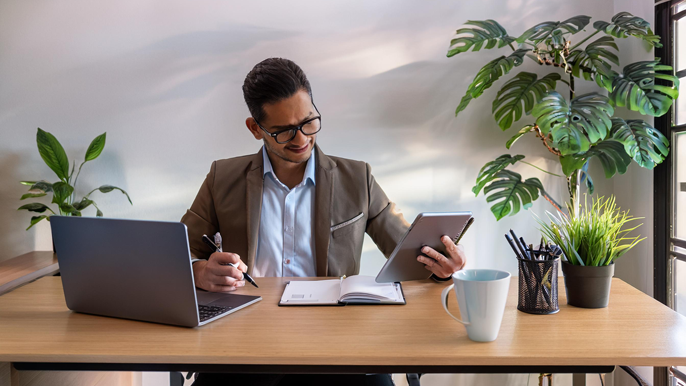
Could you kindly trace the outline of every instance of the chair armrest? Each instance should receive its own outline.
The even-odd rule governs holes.
[[[638,373],[633,367],[629,366],[618,366],[627,373],[637,382],[639,386],[653,386],[649,382],[639,375]]]
[[[672,375],[675,378],[681,383],[685,385],[686,385],[686,374],[675,367],[671,367],[670,366],[669,371]]]

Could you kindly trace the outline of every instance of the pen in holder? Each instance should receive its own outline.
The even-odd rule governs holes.
[[[559,258],[538,260],[524,259],[518,257],[519,275],[519,280],[518,303],[517,309],[523,312],[534,314],[552,314],[559,311],[558,298],[558,272]]]

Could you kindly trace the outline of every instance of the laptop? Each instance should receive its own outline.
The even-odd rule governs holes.
[[[69,309],[76,312],[189,327],[202,326],[262,300],[260,296],[253,296],[206,292],[195,287],[192,270],[187,228],[182,222],[171,222],[61,216],[51,216],[50,222],[61,275],[66,303]]]

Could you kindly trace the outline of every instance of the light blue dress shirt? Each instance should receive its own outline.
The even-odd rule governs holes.
[[[309,277],[316,276],[315,261],[315,241],[313,235],[313,224],[315,185],[315,154],[314,150],[307,163],[303,179],[298,185],[291,189],[280,182],[274,172],[265,147],[263,147],[263,184],[262,203],[256,259],[253,271],[253,277]]]

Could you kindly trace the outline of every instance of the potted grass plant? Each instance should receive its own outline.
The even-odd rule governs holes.
[[[593,200],[590,206],[586,196],[577,216],[568,216],[561,212],[547,214],[549,222],[538,219],[541,231],[547,240],[561,247],[565,258],[562,265],[568,304],[579,307],[590,308],[602,308],[608,306],[611,281],[614,271],[614,261],[639,243],[643,239],[638,236],[632,237],[628,235],[642,224],[633,223],[641,218],[630,216],[628,211],[622,211],[616,204],[614,196],[608,198],[600,197]]]

